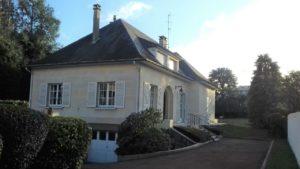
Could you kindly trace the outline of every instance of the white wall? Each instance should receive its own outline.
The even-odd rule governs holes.
[[[291,147],[297,159],[299,167],[300,165],[300,112],[296,113],[293,113],[288,115],[288,140]]]
[[[43,83],[71,83],[71,98],[70,107],[67,107],[59,109],[54,109],[54,112],[64,116],[74,116],[79,117],[85,120],[89,123],[119,124],[130,114],[137,111],[137,104],[138,96],[137,92],[138,86],[138,70],[136,65],[96,65],[98,66],[71,67],[47,69],[33,69],[31,75],[30,107],[36,110],[44,111],[45,107],[41,107],[38,102],[39,86]],[[100,109],[87,107],[87,88],[88,82],[121,81],[119,80],[125,81],[125,107],[120,109]]]
[[[150,68],[145,66],[141,66],[140,75],[140,91],[143,91],[143,83],[145,82],[156,85],[162,89],[159,94],[163,94],[166,88],[166,87],[170,86],[172,90],[173,96],[173,118],[175,125],[179,120],[180,113],[179,109],[177,92],[181,89],[177,87],[175,90],[175,86],[182,86],[183,91],[186,95],[186,113],[185,117],[187,118],[189,113],[208,115],[208,120],[214,120],[215,116],[215,91],[208,88],[198,82],[193,81],[189,81],[183,80],[179,78]],[[140,101],[139,99],[140,105],[139,110],[143,110],[143,92],[140,92]],[[160,100],[161,102],[164,100]]]

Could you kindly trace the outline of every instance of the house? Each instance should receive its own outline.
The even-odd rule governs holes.
[[[55,114],[63,116],[75,116],[83,119],[93,128],[93,138],[89,153],[88,160],[94,162],[107,162],[116,161],[115,151],[118,126],[131,114],[151,107],[163,111],[164,127],[171,127],[175,125],[195,125],[212,123],[215,116],[215,88],[210,82],[177,53],[168,50],[166,37],[161,36],[158,43],[123,20],[115,20],[99,30],[100,5],[95,4],[94,12],[93,32],[73,43],[59,50],[53,54],[31,65],[30,108],[37,110],[44,111],[48,108],[52,108]]]

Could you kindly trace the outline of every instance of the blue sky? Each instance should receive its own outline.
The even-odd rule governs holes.
[[[141,9],[135,11],[130,15],[124,18],[123,16],[116,16],[124,19],[145,33],[156,39],[162,34],[167,35],[167,22],[168,14],[171,13],[171,24],[170,45],[175,46],[180,43],[185,43],[193,39],[194,36],[197,31],[205,21],[213,18],[223,13],[229,13],[237,9],[246,4],[250,0],[189,0],[185,1],[179,0],[145,0],[141,1],[121,0],[104,0],[100,1],[92,0],[75,0],[71,2],[70,0],[47,0],[49,5],[54,8],[56,17],[61,21],[60,32],[60,37],[58,38],[58,42],[65,46],[70,43],[91,32],[92,28],[92,5],[98,1],[102,6],[101,15],[101,27],[109,23],[108,18],[113,14],[118,14],[118,12],[122,7],[126,9],[126,6],[134,5],[139,3]]]
[[[171,23],[170,46],[172,51],[178,52],[198,70],[207,77],[211,70],[220,67],[227,67],[233,70],[234,74],[237,76],[239,85],[249,85],[251,80],[255,62],[257,55],[267,53],[279,64],[284,75],[291,71],[300,69],[299,63],[300,49],[298,45],[300,42],[300,24],[299,20],[300,12],[298,8],[300,5],[300,0],[184,0],[82,0],[45,0],[49,5],[54,8],[56,17],[61,21],[59,43],[65,46],[90,33],[92,29],[92,5],[97,2],[101,4],[102,8],[100,26],[104,26],[112,20],[112,15],[116,14],[118,18],[122,18],[157,41],[159,35],[167,35],[167,16],[171,12]]]

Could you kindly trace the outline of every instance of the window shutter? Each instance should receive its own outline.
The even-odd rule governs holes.
[[[63,91],[62,100],[64,107],[70,107],[71,93],[71,84],[69,83],[63,83]]]
[[[159,86],[158,87],[158,92],[157,105],[157,109],[161,111],[163,111],[163,97],[164,93],[163,89]]]
[[[144,82],[143,98],[143,110],[148,109],[150,106],[150,95],[151,85],[148,83]]]
[[[125,81],[116,81],[115,84],[115,108],[124,108],[125,96]]]
[[[46,106],[47,98],[47,85],[46,83],[42,83],[41,85],[40,83],[39,94],[39,100],[38,98],[40,106],[44,107]]]
[[[87,107],[96,107],[97,95],[97,83],[95,82],[88,82],[87,97]]]

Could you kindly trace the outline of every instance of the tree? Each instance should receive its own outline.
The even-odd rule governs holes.
[[[282,107],[281,101],[282,95],[282,79],[281,74],[279,70],[279,67],[276,62],[273,62],[271,58],[266,54],[262,55],[259,55],[257,60],[255,64],[256,66],[248,95],[247,106],[250,117],[250,120],[255,127],[263,128],[267,127],[266,117],[272,113],[277,113],[281,111]]]
[[[44,0],[19,0],[19,5],[17,13],[18,13],[18,24],[19,36],[18,36],[20,43],[23,47],[25,62],[31,63],[42,58],[46,56],[55,50],[58,46],[55,40],[58,36],[58,30],[60,22],[53,15],[54,10],[50,6],[46,5]]]
[[[58,48],[56,41],[58,34],[59,21],[53,16],[53,9],[45,4],[45,0],[20,0],[15,4],[16,0],[1,0],[0,3],[0,74],[0,86],[1,90],[0,95],[0,99],[28,99],[29,94],[30,74],[26,67],[28,63],[31,63],[46,56]]]
[[[288,75],[284,77],[284,95],[286,106],[287,104],[288,113],[292,113],[295,112],[300,111],[300,71],[295,71],[297,72],[292,72]]]
[[[226,68],[218,68],[216,69],[211,71],[209,75],[209,80],[218,88],[216,92],[216,116],[221,116],[219,115],[225,116],[226,114],[228,115],[233,113],[234,106],[236,102],[234,90],[236,88],[237,80],[237,79],[230,69]]]

